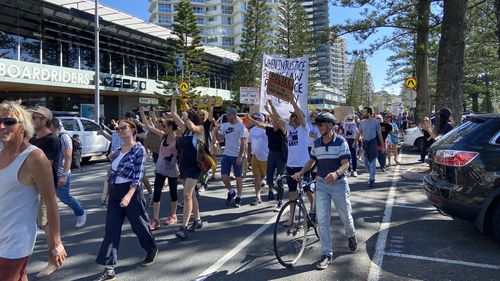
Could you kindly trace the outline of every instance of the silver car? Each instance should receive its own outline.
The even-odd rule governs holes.
[[[61,116],[62,117],[55,117],[60,120],[63,127],[66,132],[72,136],[75,134],[78,134],[82,143],[82,162],[88,162],[92,156],[96,156],[105,155],[109,150],[110,146],[110,142],[104,137],[96,133],[101,129],[99,125],[93,121],[93,120],[81,117]]]

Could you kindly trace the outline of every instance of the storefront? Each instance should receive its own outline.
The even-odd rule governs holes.
[[[55,0],[42,1],[34,0],[1,0],[0,5],[0,100],[9,99],[20,99],[27,105],[44,105],[55,111],[82,113],[82,108],[94,103],[94,79],[95,73],[94,28],[93,16],[84,9],[85,5],[71,6],[64,6],[61,1]],[[173,62],[167,60],[166,52],[172,52],[172,36],[169,30],[143,21],[107,7],[101,6],[102,11],[100,45],[100,87],[102,112],[106,120],[119,117],[125,112],[136,108],[141,104],[154,104],[158,102],[158,89],[156,79],[169,75],[175,75],[175,70],[168,71]],[[230,77],[235,54],[212,49],[206,52],[204,60],[208,62],[210,83],[216,87],[226,87]],[[78,1],[87,5],[94,1]]]

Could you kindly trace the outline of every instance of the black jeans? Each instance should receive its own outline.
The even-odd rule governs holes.
[[[141,246],[145,251],[149,252],[157,248],[154,238],[149,228],[149,217],[145,210],[145,200],[143,195],[142,188],[137,188],[127,207],[123,208],[119,206],[122,199],[128,192],[131,182],[120,184],[109,184],[109,200],[108,200],[104,238],[95,262],[102,265],[116,265],[117,261],[117,253],[119,249],[122,227],[125,217],[127,218],[131,225],[133,231],[138,238]]]
[[[170,177],[164,176],[158,173],[155,173],[154,192],[153,198],[153,202],[160,202],[161,198],[162,189],[166,179],[168,178],[169,191],[170,193],[171,201],[174,202],[178,201],[177,188],[178,182],[178,178],[176,177]]]

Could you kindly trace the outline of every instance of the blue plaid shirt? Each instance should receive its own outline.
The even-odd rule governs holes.
[[[113,184],[118,176],[131,180],[133,186],[140,187],[141,182],[144,177],[146,158],[146,153],[144,147],[140,143],[136,143],[122,159],[119,163],[116,171],[113,170],[110,164],[110,174],[108,179],[108,183]],[[111,163],[120,153],[121,146],[114,151],[115,152],[111,159]]]

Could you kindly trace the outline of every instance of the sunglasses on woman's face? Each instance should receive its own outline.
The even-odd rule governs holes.
[[[12,126],[18,123],[18,120],[15,118],[0,118],[0,124],[4,124],[6,126]]]
[[[118,127],[114,130],[116,130],[116,132],[124,131],[129,127],[127,126],[120,126],[122,127]]]

